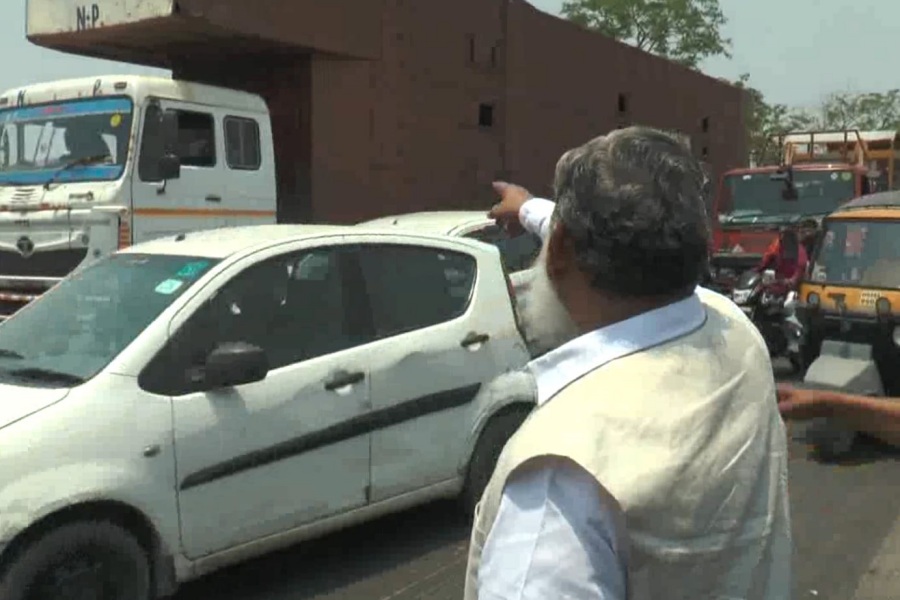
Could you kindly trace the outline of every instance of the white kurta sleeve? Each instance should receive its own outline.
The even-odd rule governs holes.
[[[529,232],[539,236],[542,240],[546,240],[550,230],[551,217],[555,209],[555,203],[549,200],[540,198],[532,198],[524,203],[521,208],[519,214],[520,224]]]
[[[514,474],[506,484],[497,516],[486,540],[478,576],[478,600],[625,600],[627,583],[627,549],[621,548],[619,540],[626,539],[614,511],[621,510],[602,496],[597,483],[589,473],[574,464],[563,463]]]

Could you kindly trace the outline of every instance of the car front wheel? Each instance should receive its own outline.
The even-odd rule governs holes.
[[[150,569],[147,555],[136,539],[122,527],[107,521],[84,521],[62,525],[44,534],[22,550],[0,576],[0,598],[7,600],[150,600]]]

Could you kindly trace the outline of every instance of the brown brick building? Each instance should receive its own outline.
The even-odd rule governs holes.
[[[177,77],[254,91],[266,98],[272,114],[278,164],[280,214],[284,220],[354,221],[387,213],[444,208],[486,208],[493,201],[488,182],[503,177],[547,193],[556,159],[566,149],[622,124],[639,123],[677,130],[689,136],[697,155],[706,158],[714,175],[746,162],[741,90],[540,12],[522,0],[227,0],[104,0],[91,5],[71,27],[44,27],[39,10],[51,0],[29,0],[29,39],[36,44],[85,55],[169,68]]]

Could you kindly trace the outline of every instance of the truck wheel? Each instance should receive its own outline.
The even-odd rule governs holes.
[[[515,408],[500,413],[490,418],[480,435],[470,460],[465,485],[460,499],[464,510],[468,516],[472,516],[477,505],[492,475],[498,459],[506,443],[518,429],[530,413],[530,409],[522,408]]]
[[[23,549],[0,577],[0,598],[7,600],[60,600],[66,598],[76,598],[114,600],[150,600],[150,569],[148,557],[136,539],[123,528],[107,521],[84,521],[63,525],[48,532]]]

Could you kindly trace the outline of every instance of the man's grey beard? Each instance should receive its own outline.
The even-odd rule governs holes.
[[[547,274],[546,264],[547,244],[545,243],[532,268],[526,271],[516,274],[514,281],[517,291],[518,311],[528,346],[533,357],[552,350],[577,337],[580,333],[577,327],[557,295]]]

